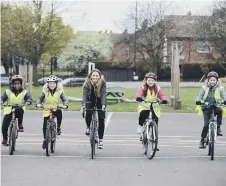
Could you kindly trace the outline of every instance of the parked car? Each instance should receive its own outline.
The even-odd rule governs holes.
[[[82,86],[84,84],[85,80],[85,78],[66,78],[68,79],[64,79],[61,83],[64,85],[62,86],[70,86],[68,87],[72,86],[70,87]]]
[[[40,78],[38,81],[38,85],[42,85],[43,86],[47,81],[48,77],[43,77],[45,78]],[[60,78],[58,78],[59,81],[57,82],[61,82],[64,81]]]
[[[1,87],[3,85],[4,86],[5,85],[9,85],[9,77],[1,77],[0,80]]]

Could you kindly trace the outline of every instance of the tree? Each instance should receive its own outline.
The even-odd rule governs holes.
[[[112,56],[112,52],[113,46],[110,39],[110,35],[111,34],[107,33],[95,32],[97,33],[92,33],[88,35],[80,35],[76,36],[73,38],[65,49],[59,60],[59,66],[62,67],[67,67],[68,65],[73,66],[76,72],[80,72],[84,70],[87,66],[89,62],[93,62],[102,59],[110,58]]]
[[[34,82],[37,82],[37,66],[43,54],[48,54],[51,56],[55,56],[60,54],[67,44],[73,35],[73,31],[71,27],[63,24],[62,18],[56,14],[56,9],[52,0],[51,9],[46,15],[43,10],[43,0],[33,0],[32,5],[28,4],[21,6],[13,5],[15,6],[3,5],[3,3],[1,8],[5,10],[2,12],[2,16],[4,27],[4,32],[2,32],[2,36],[4,39],[3,45],[6,52],[19,56],[23,56],[28,60],[32,62],[34,71]]]
[[[210,48],[214,49],[218,52],[214,52],[214,50],[212,50],[211,57],[226,70],[226,19],[226,2],[224,1],[220,1],[215,4],[212,16],[209,16],[209,17],[205,19],[201,19],[197,20],[195,28],[195,31],[199,38],[203,39],[204,41],[208,41],[209,43]]]
[[[128,14],[129,19],[133,20],[137,23],[136,26],[135,32],[129,40],[135,45],[132,44],[133,49],[136,54],[133,61],[142,62],[149,66],[150,70],[156,73],[158,68],[163,60],[163,52],[166,30],[165,32],[164,15],[165,11],[169,5],[164,5],[160,2],[155,2],[151,1],[143,4],[138,4],[139,8],[131,10]]]

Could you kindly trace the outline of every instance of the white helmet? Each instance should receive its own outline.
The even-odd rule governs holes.
[[[56,82],[57,83],[58,82],[58,78],[56,76],[52,75],[48,77],[47,82]]]

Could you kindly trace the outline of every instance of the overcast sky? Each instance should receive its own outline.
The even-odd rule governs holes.
[[[124,30],[125,26],[123,24],[126,17],[126,13],[130,7],[135,5],[135,0],[104,0],[100,1],[94,0],[78,0],[81,2],[75,1],[63,1],[57,0],[60,5],[59,9],[58,9],[66,24],[70,24],[74,30],[96,31],[103,30],[111,30],[116,33],[120,33]],[[213,6],[214,0],[202,1],[195,1],[189,0],[191,1],[174,1],[168,10],[168,14],[172,14],[183,15],[188,13],[188,11],[191,11],[193,15],[197,15],[210,14]],[[16,0],[8,0],[11,2]],[[139,2],[143,2],[141,0],[137,0]]]

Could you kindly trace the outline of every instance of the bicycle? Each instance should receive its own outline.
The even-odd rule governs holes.
[[[55,152],[56,144],[56,139],[58,139],[57,128],[56,122],[54,121],[55,117],[53,113],[53,112],[55,108],[48,108],[40,107],[43,108],[45,110],[50,110],[50,114],[49,118],[47,122],[46,129],[46,139],[45,137],[46,143],[45,141],[46,145],[46,156],[49,156],[49,149],[51,153],[54,153]],[[63,109],[63,107],[61,107],[57,106],[57,109]]]
[[[95,146],[98,140],[98,119],[97,115],[98,115],[97,111],[102,111],[102,109],[97,109],[95,105],[93,109],[86,109],[83,111],[90,111],[94,112],[92,114],[92,118],[90,126],[90,136],[89,134],[91,149],[91,158],[94,159],[95,151]],[[84,115],[83,113],[83,117],[84,119]]]
[[[143,146],[144,150],[144,154],[147,155],[147,158],[152,160],[155,155],[158,148],[158,127],[155,121],[155,120],[152,119],[152,110],[150,109],[148,118],[145,121],[143,127],[143,131],[141,134],[141,139]],[[160,101],[154,101],[144,100],[144,102],[149,103],[151,103],[150,108],[152,107],[153,103],[160,103]]]
[[[12,119],[9,125],[8,136],[9,153],[9,155],[13,155],[13,154],[15,150],[16,142],[17,137],[18,139],[18,133],[19,129],[18,124],[18,118],[15,117],[15,114],[16,108],[21,108],[26,105],[22,104],[8,104],[4,105],[3,103],[3,106],[11,106],[12,108]]]
[[[214,111],[215,111],[215,110],[217,106],[224,106],[224,104],[222,103],[215,105],[208,105],[208,103],[203,103],[201,104],[203,108],[208,108],[212,109],[211,112],[211,113],[209,121],[208,130],[206,138],[205,137],[204,142],[205,148],[208,144],[208,156],[212,157],[211,158],[211,160],[214,160],[214,150],[215,144],[217,137],[217,122]]]

